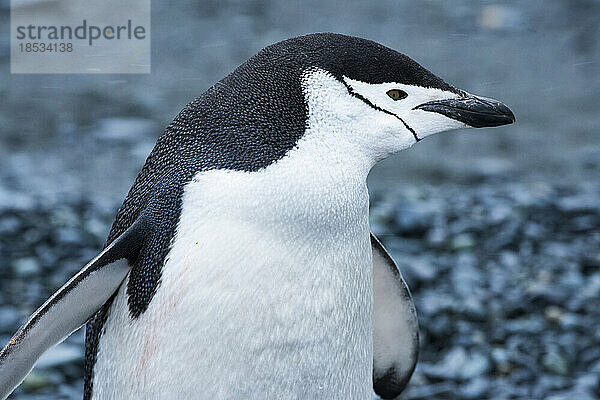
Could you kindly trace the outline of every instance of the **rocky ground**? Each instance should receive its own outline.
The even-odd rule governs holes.
[[[421,331],[421,352],[420,361],[404,399],[594,399],[600,397],[600,323],[600,187],[597,183],[557,186],[541,183],[527,185],[508,181],[492,181],[469,187],[444,186],[404,189],[374,202],[372,219],[373,227],[393,255],[411,288],[419,316]]]
[[[583,182],[555,186],[542,182],[526,184],[494,176],[469,187],[450,185],[405,187],[372,198],[372,226],[397,261],[412,291],[418,312],[421,332],[421,354],[418,366],[403,399],[594,399],[600,396],[600,225],[600,184]],[[49,204],[46,200],[32,198],[22,193],[0,191],[0,341],[5,342],[31,312],[100,249],[117,204],[100,204],[81,197],[61,204]],[[46,354],[14,395],[14,399],[80,399],[82,390],[82,357],[83,333],[79,330],[65,342]]]

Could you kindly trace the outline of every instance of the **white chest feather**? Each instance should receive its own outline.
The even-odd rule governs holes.
[[[163,268],[160,285],[146,312],[133,321],[129,316],[125,287],[121,289],[113,304],[101,339],[94,375],[94,398],[171,398],[222,399],[241,398],[298,399],[303,398],[362,399],[371,397],[372,377],[372,258],[369,236],[366,176],[374,160],[356,152],[354,144],[342,145],[336,136],[349,134],[342,125],[337,126],[322,115],[311,115],[312,129],[286,157],[261,171],[250,173],[236,171],[214,170],[200,173],[185,188],[183,208],[171,250]],[[322,132],[322,123],[329,123],[328,132]],[[340,148],[332,152],[334,144]]]
[[[165,397],[164,387],[169,387],[171,398],[253,398],[260,393],[289,398],[340,395],[345,398],[359,398],[370,391],[372,350],[371,315],[371,256],[368,232],[366,193],[356,193],[355,206],[325,220],[320,217],[332,207],[297,208],[293,219],[280,219],[280,213],[255,192],[254,180],[241,173],[215,171],[201,177],[186,188],[182,215],[173,246],[163,270],[161,284],[147,311],[137,320],[129,320],[125,291],[122,287],[111,311],[101,343],[94,380],[112,382],[95,388],[96,398],[114,398],[125,390],[134,398]],[[290,200],[304,202],[299,190]],[[323,202],[337,201],[335,198],[322,198]]]

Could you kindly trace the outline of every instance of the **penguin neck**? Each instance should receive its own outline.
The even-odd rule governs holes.
[[[371,165],[362,157],[324,151],[322,144],[315,140],[307,140],[302,142],[282,159],[259,171],[249,172],[226,170],[212,170],[198,173],[186,190],[185,202],[191,201],[195,203],[194,207],[201,213],[208,212],[215,216],[226,216],[246,223],[260,225],[261,229],[288,234],[296,238],[303,236],[330,235],[341,240],[349,229],[356,229],[359,225],[364,232],[368,234],[368,192],[365,181]]]
[[[261,171],[256,175],[261,181],[261,193],[256,195],[263,196],[264,204],[268,204],[271,210],[278,210],[274,215],[281,217],[285,223],[300,229],[304,226],[316,234],[315,227],[319,227],[320,234],[344,235],[350,226],[360,226],[368,230],[368,211],[369,199],[366,180],[369,173],[376,160],[368,155],[357,145],[349,141],[338,140],[342,132],[335,130],[335,124],[311,124],[297,144],[285,157]],[[345,131],[349,136],[356,133]]]

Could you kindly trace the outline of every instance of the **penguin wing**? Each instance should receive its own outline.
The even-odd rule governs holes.
[[[86,322],[117,290],[130,269],[129,263],[136,259],[147,228],[146,219],[142,216],[121,235],[108,246],[46,301],[17,332],[0,352],[0,399],[4,399],[18,386],[33,367],[38,358],[47,350],[60,342]]]
[[[419,342],[417,317],[415,308],[408,288],[401,274],[393,260],[375,236],[371,233],[371,240],[373,256],[373,353],[374,357],[373,378],[374,391],[381,397],[385,399],[391,399],[397,397],[406,386],[415,368],[418,356],[418,346]]]

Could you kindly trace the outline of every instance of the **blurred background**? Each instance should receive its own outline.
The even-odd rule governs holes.
[[[369,178],[373,229],[395,257],[412,290],[421,323],[421,356],[417,370],[402,399],[594,399],[600,397],[600,91],[600,0],[430,1],[228,1],[152,2],[152,73],[148,75],[11,75],[9,55],[9,0],[0,0],[0,346],[4,344],[27,316],[101,248],[112,219],[158,136],[181,108],[264,46],[300,34],[329,31],[369,38],[406,54],[457,87],[505,102],[516,114],[517,124],[495,129],[457,131],[430,137],[411,149],[379,164]],[[15,394],[14,399],[80,398],[82,393],[83,331],[79,331],[46,355]]]

